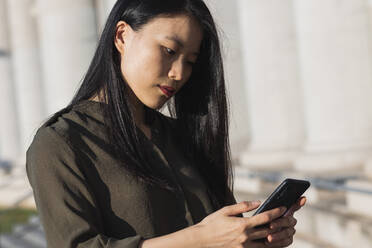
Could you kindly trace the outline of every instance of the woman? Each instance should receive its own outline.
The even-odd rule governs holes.
[[[228,143],[228,118],[222,60],[216,28],[211,15],[202,0],[119,0],[112,9],[102,35],[96,52],[81,87],[69,105],[55,114],[40,127],[27,153],[27,174],[34,191],[35,200],[47,239],[48,247],[119,247],[123,248],[188,247],[286,247],[292,243],[296,221],[292,214],[306,203],[304,198],[291,208],[286,216],[278,218],[285,210],[275,209],[250,218],[243,218],[242,213],[258,208],[259,202],[242,202],[237,205],[231,189],[232,177]],[[172,118],[157,112],[172,99],[173,103],[168,105]],[[268,227],[254,228],[266,223]],[[265,242],[255,241],[261,238],[266,238]]]

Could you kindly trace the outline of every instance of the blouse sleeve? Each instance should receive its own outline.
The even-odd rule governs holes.
[[[116,239],[112,237],[108,237],[104,233],[100,212],[96,204],[94,196],[90,190],[85,177],[79,167],[82,163],[81,158],[73,148],[51,127],[42,127],[36,134],[32,143],[27,151],[26,158],[26,167],[28,179],[33,189],[35,201],[40,219],[44,229],[47,243],[49,248],[62,247],[72,247],[91,248],[95,247],[116,248],[137,248],[143,237],[137,234],[133,236],[133,231],[126,230],[122,230],[123,233],[131,233],[132,235],[122,239]]]

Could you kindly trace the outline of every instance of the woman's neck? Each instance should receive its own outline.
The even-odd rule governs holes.
[[[145,117],[144,104],[141,102],[139,100],[136,96],[131,95],[130,100],[131,110],[133,114],[135,122],[138,127],[147,127],[145,123]]]
[[[150,127],[145,123],[145,116],[144,105],[136,96],[132,95],[131,95],[130,99],[131,103],[132,109],[131,108],[134,118],[136,124],[148,139],[151,140],[152,135]]]
[[[135,95],[131,94],[130,95],[129,99],[130,101],[131,111],[132,111],[136,125],[142,129],[147,128],[149,128],[148,127],[145,122],[145,116],[144,105]],[[90,99],[91,100],[98,102],[102,102],[97,94],[96,96]]]

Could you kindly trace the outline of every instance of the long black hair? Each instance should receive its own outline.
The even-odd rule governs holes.
[[[213,18],[203,0],[163,0],[159,1],[149,0],[118,0],[112,9],[101,35],[95,54],[79,89],[67,107],[71,107],[81,101],[90,99],[103,90],[103,101],[107,104],[104,113],[109,139],[117,155],[124,161],[123,166],[138,179],[150,185],[156,185],[175,192],[177,188],[169,182],[158,172],[154,168],[144,152],[136,128],[128,97],[129,87],[123,79],[120,67],[120,56],[114,44],[117,22],[122,20],[129,24],[133,30],[137,31],[152,19],[160,15],[171,16],[177,14],[187,14],[197,19],[203,31],[203,38],[197,62],[189,79],[180,91],[175,95],[173,104],[167,103],[170,114],[174,118],[178,132],[184,134],[180,139],[184,152],[193,156],[197,162],[198,169],[207,185],[207,190],[213,205],[216,210],[231,202],[231,193],[233,189],[233,173],[231,165],[229,141],[228,136],[228,106],[225,91],[224,73],[219,38]],[[149,116],[152,110],[145,106],[145,114]]]

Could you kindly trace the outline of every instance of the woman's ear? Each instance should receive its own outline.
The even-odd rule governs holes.
[[[125,41],[127,37],[130,27],[127,23],[123,21],[119,21],[116,26],[116,30],[114,42],[117,49],[122,55],[124,51]]]

